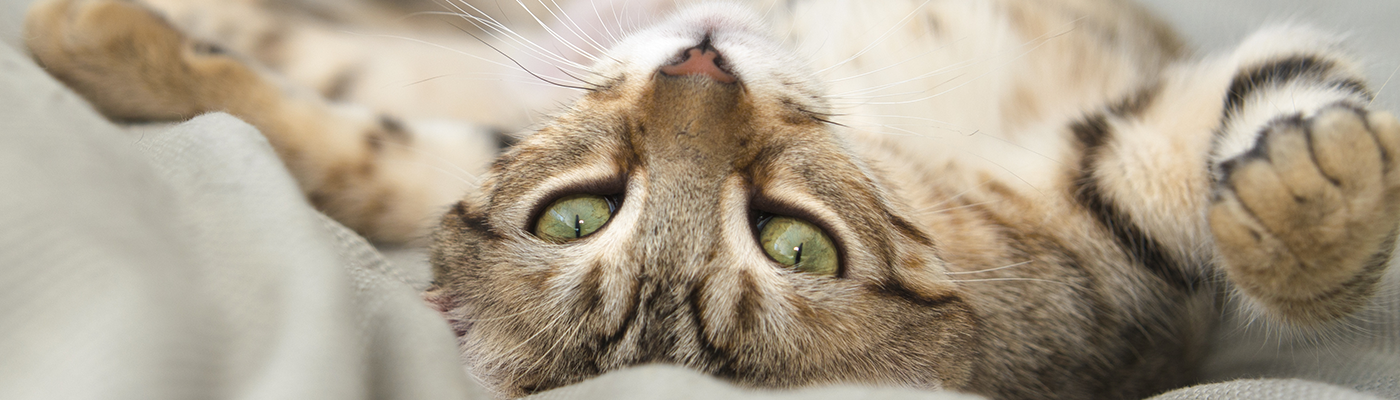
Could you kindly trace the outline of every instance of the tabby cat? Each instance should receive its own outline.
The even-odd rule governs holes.
[[[552,101],[547,90],[492,81],[444,95],[433,81],[409,86],[422,97],[378,99],[370,83],[399,66],[436,65],[429,54],[382,46],[388,57],[366,56],[376,36],[345,33],[312,12],[287,16],[255,1],[151,0],[169,20],[130,0],[43,0],[28,15],[27,45],[37,60],[113,120],[174,120],[224,110],[260,127],[315,206],[374,240],[405,243],[424,233],[424,218],[447,210],[430,236],[435,280],[425,297],[455,327],[468,371],[505,397],[563,386],[618,368],[645,363],[675,363],[754,387],[789,387],[840,382],[952,389],[1002,398],[1138,398],[1194,382],[1208,331],[1224,308],[1237,306],[1279,326],[1322,327],[1351,315],[1371,296],[1395,246],[1400,190],[1400,123],[1389,114],[1368,109],[1373,94],[1335,37],[1297,26],[1262,30],[1227,55],[1189,59],[1169,29],[1134,5],[1113,0],[892,0],[876,3],[838,0],[757,0],[745,5],[691,5],[670,13],[667,1],[634,1],[624,11],[669,12],[657,25],[635,30],[618,3],[581,1],[550,8],[535,37],[527,27],[512,32],[467,2],[450,2],[463,32],[414,31],[483,59],[498,50],[516,56],[512,62],[453,61],[445,65],[491,72],[524,67],[542,82],[579,89],[581,94],[507,148],[476,183],[440,170],[441,162],[465,166],[494,152],[492,125],[520,124],[519,110]],[[465,123],[427,122],[415,111],[444,106]],[[347,15],[378,15],[369,4],[346,2]],[[311,10],[306,0],[282,8]]]

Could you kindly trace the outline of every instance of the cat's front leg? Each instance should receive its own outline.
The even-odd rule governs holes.
[[[1218,262],[1234,286],[1247,295],[1253,309],[1280,319],[1301,324],[1315,324],[1351,314],[1366,303],[1392,256],[1400,213],[1400,123],[1389,113],[1367,111],[1368,95],[1338,62],[1321,55],[1295,54],[1262,60],[1242,72],[1228,94],[1226,116],[1211,163],[1214,178],[1208,217],[1217,250]]]

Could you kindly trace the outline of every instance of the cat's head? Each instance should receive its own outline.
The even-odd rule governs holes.
[[[871,169],[844,144],[836,126],[824,121],[821,89],[801,62],[775,43],[748,12],[719,5],[689,10],[616,46],[594,70],[607,81],[501,157],[493,166],[478,197],[461,202],[444,217],[434,244],[435,285],[426,296],[453,321],[471,372],[506,395],[518,395],[568,384],[614,369],[641,363],[676,363],[745,384],[778,387],[835,382],[866,382],[935,387],[966,381],[977,322],[956,287],[946,280],[932,240],[908,219]]]

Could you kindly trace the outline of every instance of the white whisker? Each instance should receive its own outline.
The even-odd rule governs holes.
[[[538,337],[545,332],[553,329],[556,324],[563,320],[567,313],[556,313],[549,323],[548,323],[531,336],[522,341],[514,347],[501,352],[501,354],[510,354],[524,346]],[[499,364],[494,368],[500,368],[500,364]],[[503,362],[506,360],[500,360]]]
[[[514,68],[510,65],[489,59],[442,45],[418,39],[403,36],[383,34],[368,34],[349,31],[341,31],[344,33],[358,36],[402,40],[434,47],[479,60],[503,67]]]
[[[862,101],[854,104],[863,105],[891,105],[915,103],[938,97],[948,91],[944,91],[930,96],[915,100],[900,102],[886,102]],[[879,86],[874,89],[866,91],[857,91],[861,93],[870,92],[886,89],[890,87],[899,86],[912,81],[928,78],[938,74],[931,73],[923,76],[907,79],[903,81]],[[942,82],[909,94],[926,93],[967,75],[965,73],[950,77]],[[893,96],[891,95],[884,95],[880,96],[869,96],[868,99],[872,99]],[[968,81],[970,82],[987,74],[984,74]],[[831,96],[836,99],[844,95]]]
[[[588,0],[600,25],[603,29],[605,34],[607,35],[611,42],[610,44],[615,44],[620,41],[619,37],[614,34],[609,26],[611,25],[608,21],[603,18],[596,5],[596,0]]]
[[[546,350],[543,354],[548,355],[554,359],[556,363],[561,355],[554,350],[567,338],[576,337],[582,332],[583,326],[582,324],[574,324],[571,333],[557,335],[556,339]],[[544,357],[538,357],[538,360],[528,368],[531,371],[546,361]]]
[[[982,273],[996,271],[1028,264],[1033,261],[1028,261],[1030,260],[1021,262],[993,268],[980,270],[970,271],[948,272],[944,273],[947,275],[954,275],[967,274]]]
[[[950,211],[978,206],[992,203],[992,201],[982,202],[969,204],[948,208],[936,210],[928,211],[920,211],[916,213],[920,215],[932,214],[936,214]]]
[[[467,190],[480,186],[480,178],[472,174],[468,173],[470,180],[464,178],[456,175],[451,171],[428,163],[408,161],[406,160],[394,160],[389,162],[404,164],[424,166],[432,169],[454,178],[466,185]]]
[[[555,86],[586,90],[588,88],[583,88],[575,87],[558,83],[557,81],[566,81],[565,79],[549,76],[543,76],[527,69],[513,59],[510,61],[515,62],[514,66],[485,58],[480,56],[427,41],[402,36],[382,34],[366,34],[348,31],[343,31],[344,33],[359,36],[384,38],[402,40],[434,47],[452,52],[492,64],[504,67],[508,69],[518,69]],[[481,41],[488,46],[495,48],[485,41]],[[588,82],[581,82],[587,85]]]
[[[458,321],[469,322],[482,322],[500,320],[514,317],[538,310],[546,308],[546,303],[539,303],[518,312],[511,314],[487,318],[458,319]]]
[[[1010,174],[1017,179],[1040,194],[1041,196],[1045,196],[1045,194],[1042,190],[1009,169],[999,163],[975,153],[971,152],[967,152],[967,153],[984,160],[994,165]]]
[[[562,21],[567,22],[566,27],[573,25],[572,31],[592,47],[599,54],[606,54],[607,50],[607,46],[600,43],[590,36],[571,16],[564,12],[563,7],[558,4],[556,0],[550,0],[552,4],[559,9],[563,17]],[[556,14],[555,19],[559,18]]]
[[[582,70],[588,68],[536,43],[532,40],[510,29],[481,20],[476,17],[466,16],[466,20],[476,26],[499,43],[504,45],[536,60],[560,67],[567,67]]]
[[[988,134],[979,130],[972,133],[969,135],[978,135],[982,137],[988,137],[1009,145],[1013,146],[1026,151],[1067,168],[1071,168],[1069,165],[1057,159],[1041,153],[1032,149],[1026,147],[1020,144],[994,135]],[[1078,170],[1077,167],[1072,169]]]
[[[909,13],[897,23],[892,26],[879,37],[861,50],[842,61],[821,70],[816,71],[813,75],[818,75],[837,67],[854,60],[867,52],[888,37],[898,28],[902,26],[919,11],[932,1],[926,0]]]
[[[445,78],[458,78],[477,81],[489,81],[508,82],[515,84],[545,87],[559,87],[557,85],[546,83],[542,83],[537,79],[525,79],[531,77],[528,75],[514,75],[502,73],[453,73],[449,74],[442,74],[405,83],[389,83],[382,87],[393,87],[404,88],[440,79]],[[499,78],[473,78],[468,76],[495,76]]]
[[[948,282],[961,283],[997,282],[1008,281],[1020,281],[1039,282],[1059,284],[1080,289],[1084,289],[1084,287],[1080,285],[1071,283],[1047,279],[1029,278],[987,278],[983,279],[948,280]]]
[[[940,202],[924,208],[917,212],[941,206],[950,202],[954,201],[959,198],[974,190],[976,190],[993,182],[993,180],[987,180],[956,194]]]
[[[967,37],[962,38],[935,48],[884,67],[869,71],[846,77],[827,80],[828,83],[835,83],[866,76],[884,71],[922,57],[932,53],[940,51],[966,38]]]
[[[573,45],[560,34],[551,28],[523,3],[523,0],[517,0],[517,2],[522,8],[528,14],[535,20],[537,24],[553,37],[561,44],[580,55],[596,62],[597,58],[585,51]],[[539,1],[543,5],[543,0]]]
[[[417,159],[417,163],[437,170],[455,178],[468,185],[469,189],[479,186],[481,180],[480,176],[469,171],[456,163],[441,156],[410,145],[395,142],[391,140],[380,141],[381,144],[388,144],[397,148],[406,150],[412,152],[417,155],[426,157],[430,160],[449,166],[456,171],[455,173],[441,168],[434,164],[425,162]],[[401,160],[395,160],[393,161],[404,163],[411,163],[415,161]]]
[[[901,132],[903,133],[894,133],[882,131],[875,132],[883,135],[900,136],[929,137],[929,135],[902,128],[899,126],[904,126],[927,127],[927,125],[922,125],[902,124],[898,125],[894,124],[868,123],[844,123],[842,124],[851,127],[874,127]],[[933,126],[933,128],[940,129],[961,134],[963,134],[963,132],[954,128]]]
[[[453,3],[452,7],[457,9],[461,13],[457,15],[471,23],[498,40],[503,39],[495,33],[499,33],[509,40],[501,42],[518,50],[525,50],[527,55],[534,54],[550,59],[549,64],[564,65],[586,71],[586,66],[572,61],[546,49],[501,23],[470,4],[462,2],[476,14],[470,13]],[[524,7],[523,3],[516,2]],[[523,49],[517,45],[525,47]]]
[[[857,116],[876,118],[910,119],[915,120],[926,121],[946,125],[950,127],[957,128],[958,131],[967,130],[976,130],[971,128],[932,118],[900,115],[876,114],[860,114]],[[913,126],[925,126],[923,125],[910,125]]]
[[[1394,76],[1395,76],[1397,71],[1400,71],[1400,65],[1397,66],[1379,88],[1374,92],[1373,97],[1369,103],[1368,101],[1367,107],[1369,107],[1380,95]]]

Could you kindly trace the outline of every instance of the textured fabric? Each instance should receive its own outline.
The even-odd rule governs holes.
[[[1154,398],[1154,400],[1196,400],[1221,399],[1244,400],[1306,399],[1327,399],[1368,400],[1381,398],[1326,384],[1296,379],[1250,379],[1203,385],[1177,390]]]
[[[617,371],[577,384],[545,392],[526,398],[530,400],[561,400],[584,399],[630,400],[651,399],[686,400],[718,399],[779,400],[872,399],[895,400],[962,400],[983,399],[979,396],[947,392],[920,391],[911,389],[845,386],[818,387],[795,390],[769,391],[738,388],[710,376],[673,366],[652,365]]]
[[[174,128],[127,133],[110,125],[7,45],[0,51],[0,249],[0,398],[133,399],[249,398],[264,399],[428,399],[485,397],[461,370],[450,330],[363,239],[310,208],[263,137],[250,126],[222,113],[204,116]]]
[[[1250,318],[1245,313],[1227,312],[1216,332],[1203,369],[1203,379],[1211,383],[1169,392],[1155,399],[1241,398],[1300,399],[1400,398],[1400,311],[1400,267],[1394,263],[1383,281],[1380,293],[1364,311],[1343,322],[1312,330],[1280,327]]]
[[[1297,378],[1331,383],[1391,398],[1400,398],[1400,311],[1400,267],[1393,261],[1378,295],[1365,310],[1344,322],[1313,330],[1286,329],[1256,321],[1241,313],[1228,313],[1217,332],[1216,341],[1204,369],[1206,379],[1214,381],[1249,378]]]

